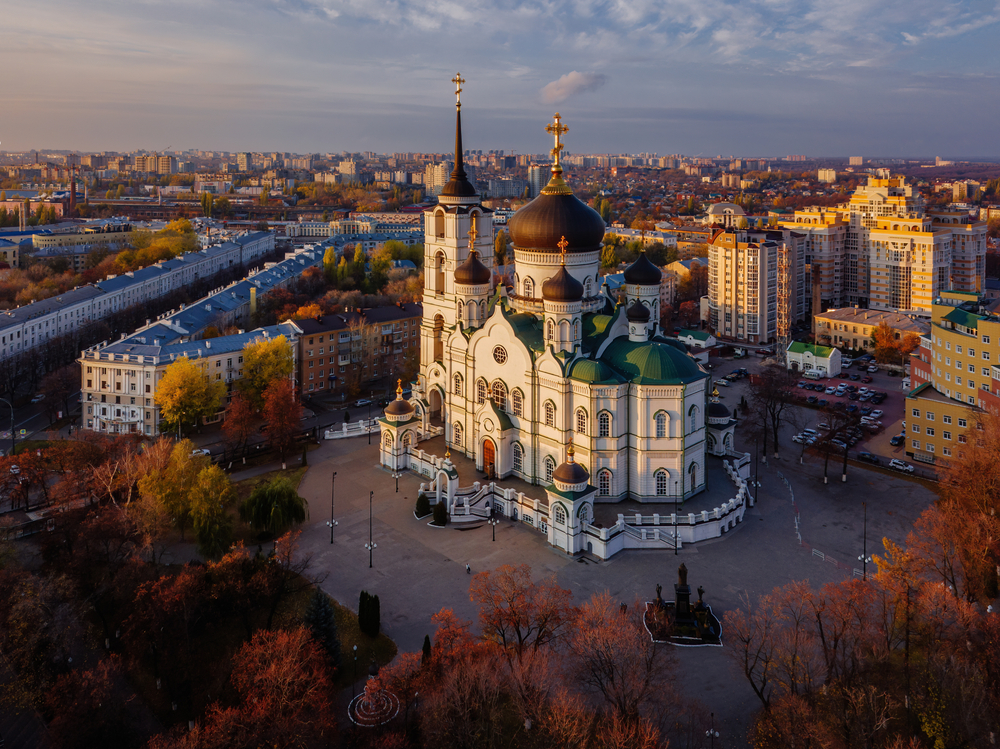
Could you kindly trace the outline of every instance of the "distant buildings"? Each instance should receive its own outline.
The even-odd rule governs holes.
[[[822,183],[835,183],[837,180],[837,173],[835,169],[818,169],[817,174],[817,180]]]
[[[925,335],[930,331],[930,325],[923,319],[896,312],[849,307],[814,313],[815,336],[818,343],[858,350],[872,348],[871,337],[874,329],[885,323],[893,330],[897,340],[908,334]]]

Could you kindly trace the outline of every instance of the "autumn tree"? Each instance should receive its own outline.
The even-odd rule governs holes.
[[[502,229],[497,233],[494,242],[494,253],[495,267],[499,268],[506,265],[509,237],[506,231]]]
[[[271,445],[279,454],[284,466],[285,455],[293,443],[296,435],[301,431],[302,406],[297,396],[293,381],[287,377],[270,382],[264,393],[264,417],[268,424],[268,437]]]
[[[239,511],[241,519],[256,530],[274,535],[296,523],[304,522],[307,515],[307,504],[287,477],[279,476],[269,481],[257,484],[247,499],[241,504]]]
[[[214,465],[203,468],[198,474],[196,481],[190,491],[191,518],[200,553],[207,557],[218,558],[230,547],[232,533],[232,524],[227,511],[235,499],[235,493],[228,476],[220,467]]]
[[[154,402],[160,409],[162,421],[172,429],[177,428],[179,435],[184,423],[195,423],[200,419],[213,415],[218,412],[225,394],[225,384],[220,381],[210,381],[204,362],[193,362],[184,355],[167,366],[162,377],[157,384],[154,396]]]
[[[139,481],[138,490],[141,496],[146,497],[156,512],[160,506],[168,513],[183,535],[191,518],[192,508],[192,492],[197,482],[199,474],[209,465],[209,459],[201,455],[193,455],[194,445],[188,440],[183,440],[175,444],[165,467],[149,471]]]
[[[247,344],[243,351],[243,376],[237,383],[240,390],[257,411],[264,407],[264,392],[272,382],[291,377],[293,370],[293,354],[291,345],[284,335],[274,337],[265,337]]]
[[[226,409],[222,429],[231,448],[235,450],[244,450],[254,431],[255,414],[251,403],[242,393],[237,391],[233,395]]]

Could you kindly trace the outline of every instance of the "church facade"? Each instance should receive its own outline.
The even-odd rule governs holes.
[[[658,324],[660,272],[643,254],[625,271],[624,293],[617,300],[600,281],[599,266],[605,226],[598,213],[575,197],[563,178],[560,162],[561,136],[566,130],[558,115],[547,129],[555,138],[551,179],[537,198],[514,214],[509,223],[514,265],[513,284],[494,286],[492,217],[464,172],[460,100],[456,116],[455,167],[436,207],[425,214],[425,272],[420,371],[410,403],[394,406],[402,413],[382,421],[382,464],[395,470],[418,434],[440,424],[451,452],[469,457],[489,478],[517,477],[536,486],[553,487],[567,464],[573,465],[573,488],[585,487],[579,476],[580,468],[588,475],[594,501],[680,502],[704,489],[707,442],[717,451],[726,435],[709,435],[722,419],[709,419],[709,376],[679,342],[665,338]]]

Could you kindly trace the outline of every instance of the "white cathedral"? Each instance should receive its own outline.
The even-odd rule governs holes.
[[[605,224],[597,212],[576,198],[562,176],[560,136],[567,131],[558,114],[546,130],[555,135],[551,180],[536,199],[516,212],[509,222],[514,264],[513,283],[494,286],[492,220],[463,167],[460,97],[457,101],[455,167],[436,207],[425,214],[425,270],[420,372],[410,402],[398,395],[382,419],[381,463],[394,470],[404,467],[406,450],[433,425],[442,425],[449,450],[469,457],[490,478],[514,477],[546,487],[568,484],[596,488],[596,501],[680,502],[705,489],[705,453],[725,455],[732,447],[733,424],[728,408],[708,396],[709,376],[678,341],[665,339],[658,325],[661,272],[643,254],[625,270],[624,298],[614,299],[598,275]]]

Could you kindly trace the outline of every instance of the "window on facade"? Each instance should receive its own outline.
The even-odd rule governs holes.
[[[493,401],[497,408],[503,411],[507,411],[507,390],[505,385],[499,380],[493,382],[491,389],[491,396]]]
[[[934,436],[935,431],[933,427],[926,427],[925,432],[928,436]]]
[[[554,515],[555,523],[561,525],[566,523],[566,515],[565,511],[561,505],[556,505]]]
[[[961,428],[966,428],[967,426],[967,420],[963,418],[959,418],[958,421],[958,426]]]
[[[512,446],[513,468],[516,472],[523,472],[523,450],[520,444],[516,443]]]
[[[512,406],[514,415],[520,417],[523,415],[523,397],[521,391],[516,389],[512,393]]]
[[[487,393],[487,386],[485,380],[480,379],[477,383],[477,404],[481,404],[486,401]]]
[[[611,472],[606,469],[602,469],[598,474],[598,494],[601,496],[611,496]]]
[[[586,434],[587,428],[587,417],[586,412],[582,409],[578,409],[576,413],[576,432],[582,434]]]
[[[553,404],[550,402],[546,402],[544,409],[544,413],[545,425],[551,427],[555,427],[555,410]]]
[[[459,373],[454,376],[454,395],[458,396],[462,396],[462,377]]]
[[[553,479],[553,475],[555,468],[555,462],[551,456],[546,456],[544,463],[545,480],[547,483],[551,483]]]
[[[610,414],[606,412],[602,412],[599,416],[599,437],[610,437],[610,427],[611,419]]]
[[[655,419],[656,437],[659,438],[665,438],[667,435],[667,415],[661,412],[656,415]]]
[[[697,429],[697,408],[692,408],[689,415],[690,419],[690,431],[693,432]]]
[[[668,477],[666,471],[660,470],[655,473],[655,490],[656,496],[667,496]]]
[[[919,409],[914,408],[911,413],[913,417],[917,417],[918,418],[920,417],[920,413]]]
[[[456,447],[463,448],[463,429],[461,423],[456,422],[453,429],[453,441]]]

